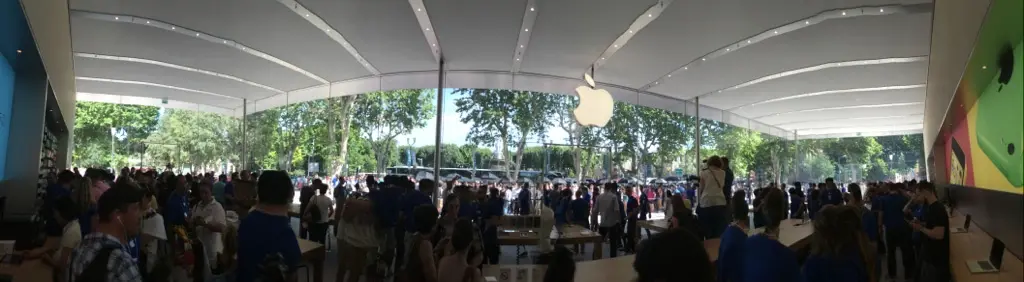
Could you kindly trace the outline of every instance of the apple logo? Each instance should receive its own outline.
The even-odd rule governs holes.
[[[579,86],[575,89],[576,93],[579,98],[579,104],[573,112],[578,123],[584,126],[594,126],[601,127],[605,126],[612,116],[614,104],[610,93],[603,89],[595,89],[596,84],[590,75],[585,73],[583,78],[589,86]]]

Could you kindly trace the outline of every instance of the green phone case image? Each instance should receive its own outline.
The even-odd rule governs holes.
[[[1000,55],[999,72],[981,93],[977,101],[977,113],[975,122],[978,145],[1013,187],[1019,187],[1024,186],[1024,67],[1021,43],[1017,43],[1012,52],[1005,51]],[[1009,71],[1002,68],[1009,68],[1012,73],[1007,82],[1004,72]],[[1006,56],[1012,55],[1012,59],[1007,62]]]

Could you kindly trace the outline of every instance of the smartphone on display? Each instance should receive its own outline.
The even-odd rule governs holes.
[[[982,90],[977,102],[977,118],[974,124],[977,142],[982,151],[1012,186],[1017,187],[1024,186],[1024,154],[1022,146],[1024,142],[1024,114],[1021,110],[1021,106],[1024,102],[1024,69],[1021,60],[1023,47],[1019,44],[1015,47],[1006,46],[1001,52],[996,63],[998,71],[986,87]]]
[[[950,184],[961,185],[962,187],[965,183],[965,155],[959,144],[956,139],[957,138],[952,138],[952,153],[950,159]]]

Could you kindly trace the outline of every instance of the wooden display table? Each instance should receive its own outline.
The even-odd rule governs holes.
[[[594,248],[593,257],[594,260],[601,259],[603,255],[603,250],[602,246],[603,242],[601,235],[597,233],[578,225],[565,225],[562,229],[562,235],[556,229],[546,236],[554,241],[553,245],[559,245],[592,244]],[[537,245],[540,239],[540,235],[535,228],[520,228],[518,229],[509,229],[499,230],[498,241],[499,245]]]
[[[20,265],[0,264],[0,275],[7,275],[11,276],[13,282],[41,282],[52,281],[53,269],[51,266],[45,263],[40,259],[23,260]],[[48,237],[46,243],[51,244],[59,244],[59,237]]]
[[[299,238],[298,241],[303,261],[304,261],[311,265],[313,273],[313,282],[323,282],[323,278],[325,254],[325,249],[324,245],[311,241]]]
[[[967,267],[967,261],[984,259],[988,258],[993,239],[973,222],[967,233],[950,233],[950,254],[951,274],[955,281],[960,282],[1017,282],[1024,281],[1024,263],[1010,252],[1008,250],[1004,251],[1000,272],[994,273],[972,274]],[[963,227],[965,217],[958,214],[950,219],[950,227]]]
[[[662,232],[667,231],[669,227],[669,223],[668,219],[660,219],[658,220],[647,220],[637,221],[638,228],[642,228],[657,232]]]
[[[596,281],[619,282],[628,282],[633,281],[637,278],[636,273],[633,269],[634,255],[627,255],[614,258],[580,262],[576,263],[575,282],[592,282]],[[534,272],[540,272],[539,275],[533,275],[533,277],[543,277],[542,272],[546,270],[546,266],[540,265],[485,265],[483,269],[483,275],[486,277],[494,277],[500,282],[501,268],[512,268],[512,272],[522,268],[529,269]],[[533,279],[534,282],[538,282],[542,280]],[[520,280],[523,281],[530,281],[532,280]]]

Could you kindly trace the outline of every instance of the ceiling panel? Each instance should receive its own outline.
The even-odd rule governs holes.
[[[153,0],[72,0],[72,9],[115,14],[123,14],[154,19],[235,41],[269,54],[329,80],[334,81],[369,75],[368,71],[359,63],[339,44],[328,37],[325,32],[317,28],[285,6],[276,1],[222,0],[213,1],[199,0],[177,0],[173,1]]]
[[[930,13],[914,14],[896,14],[884,16],[865,16],[852,18],[829,20],[801,29],[768,39],[710,60],[665,80],[650,91],[662,93],[670,93],[679,97],[688,98],[726,88],[767,75],[819,65],[824,63],[902,57],[913,57],[927,55],[930,21]]]
[[[525,53],[525,61],[520,71],[568,77],[580,77],[601,54],[639,16],[657,0],[634,0],[630,1],[612,0],[592,0],[583,5],[576,1],[537,1],[538,16]],[[509,53],[508,60],[513,57]]]
[[[124,24],[95,20],[73,15],[72,20],[73,47],[75,52],[111,55],[149,59],[231,75],[287,91],[308,87],[319,83],[315,80],[270,61],[258,58],[225,45],[213,44],[207,41],[193,38],[174,32],[132,24]]]
[[[424,1],[432,23],[444,54],[447,70],[477,70],[510,71],[521,24],[527,3],[523,0],[484,1],[474,0],[448,0],[444,1]]]
[[[408,1],[386,0],[348,0],[344,1],[328,0],[300,0],[299,2],[317,14],[344,36],[360,54],[382,73],[437,70],[438,66],[421,31]]]
[[[203,104],[226,108],[232,108],[242,106],[242,100],[222,97],[199,93],[152,86],[84,80],[79,78],[76,82],[76,87],[79,92],[116,95],[145,97],[180,101],[199,104]]]
[[[845,109],[836,109],[816,111],[797,112],[768,116],[756,119],[760,122],[772,125],[783,125],[791,123],[819,120],[836,120],[847,119],[852,116],[861,117],[881,117],[902,116],[916,114],[923,114],[923,107],[919,104],[889,106],[869,108]]]
[[[277,93],[276,92],[244,83],[199,73],[152,65],[133,62],[97,59],[91,58],[75,57],[75,68],[77,76],[91,77],[124,80],[141,81],[206,91],[235,97],[251,99],[260,99]]]
[[[830,134],[853,133],[889,132],[897,131],[904,131],[920,129],[923,125],[923,123],[919,122],[915,124],[891,125],[870,126],[852,127],[841,127],[833,128],[811,129],[798,131],[798,134],[803,135],[817,135]]]
[[[669,6],[658,19],[639,32],[627,45],[616,53],[600,71],[598,75],[607,77],[607,82],[633,87],[639,87],[651,82],[690,61],[739,40],[762,32],[827,10],[865,6],[924,2],[928,1],[856,0],[834,1],[779,0],[767,1],[732,0],[721,0],[717,1],[678,1]]]
[[[775,114],[797,111],[808,110],[826,107],[835,107],[869,105],[873,105],[891,103],[899,103],[922,102],[925,100],[925,88],[923,87],[908,89],[891,90],[823,95],[788,100],[777,102],[748,106],[732,110],[732,112],[743,116],[755,118]]]
[[[918,62],[857,66],[847,66],[831,68],[788,76],[755,84],[742,88],[710,94],[700,99],[700,103],[722,109],[729,109],[777,98],[824,91],[860,88],[905,85],[925,84],[927,68],[927,60]],[[820,105],[825,108],[831,105]]]
[[[877,126],[899,125],[918,124],[922,123],[923,119],[923,114],[916,114],[912,115],[887,117],[877,117],[863,118],[853,117],[845,119],[835,120],[822,120],[810,121],[786,124],[779,126],[787,130],[796,130],[801,131],[811,129],[831,128],[842,127],[854,127]]]

